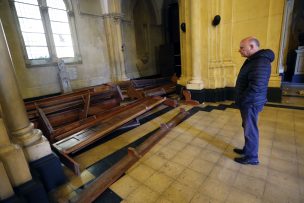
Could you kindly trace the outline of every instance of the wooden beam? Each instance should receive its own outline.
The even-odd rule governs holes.
[[[166,124],[162,124],[159,130],[158,130],[138,147],[136,149],[132,148],[128,148],[128,154],[106,171],[93,181],[93,183],[82,191],[78,196],[78,198],[74,201],[78,203],[87,202],[92,202],[99,196],[109,187],[120,177],[138,160],[146,153],[170,131],[174,127],[184,119],[188,114],[184,109],[181,109],[181,112],[178,114],[168,122]]]

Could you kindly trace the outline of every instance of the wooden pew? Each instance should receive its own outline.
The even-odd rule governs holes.
[[[170,78],[158,78],[154,79],[145,79],[131,80],[131,85],[127,88],[127,93],[130,98],[143,98],[147,96],[162,96],[176,92],[176,83],[171,81]]]
[[[110,109],[119,106],[122,100],[122,96],[118,85],[106,85],[108,84],[82,89],[74,92],[44,99],[34,101],[26,103],[26,107],[30,120],[35,123],[36,127],[41,129],[46,137],[53,143],[54,141],[58,141],[57,136],[66,137],[74,133],[93,125],[97,115]]]
[[[147,97],[138,100],[130,104],[125,105],[114,108],[102,114],[96,115],[96,119],[92,122],[87,127],[80,131],[62,139],[59,137],[58,141],[52,144],[54,151],[57,152],[63,163],[72,170],[79,176],[80,170],[80,166],[74,161],[70,155],[91,144],[107,135],[111,132],[120,127],[153,108],[162,103],[167,99],[159,97]]]

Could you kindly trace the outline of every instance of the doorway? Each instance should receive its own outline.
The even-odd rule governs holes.
[[[286,0],[284,14],[283,30],[282,37],[280,55],[279,62],[280,74],[282,77],[282,103],[286,104],[299,105],[304,105],[304,40],[304,1],[300,0]]]

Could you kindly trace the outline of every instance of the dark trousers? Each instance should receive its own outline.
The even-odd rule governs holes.
[[[253,161],[258,161],[258,156],[259,140],[258,119],[258,115],[262,110],[264,105],[257,105],[259,106],[249,105],[251,106],[241,107],[240,109],[242,120],[242,126],[244,130],[244,134],[245,142],[243,150],[244,150],[244,155],[249,158]]]

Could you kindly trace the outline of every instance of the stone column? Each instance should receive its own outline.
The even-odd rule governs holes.
[[[14,192],[11,185],[8,177],[5,170],[3,163],[0,160],[0,175],[1,179],[0,184],[0,201],[8,198],[14,195]]]
[[[112,72],[112,80],[117,81],[124,81],[130,79],[126,75],[126,68],[124,56],[124,44],[122,36],[122,24],[121,22],[123,15],[121,12],[121,0],[100,0],[101,6],[102,14],[104,18],[104,22],[106,33],[107,42],[110,64]]]
[[[118,14],[113,13],[109,13],[104,16],[104,21],[106,32],[107,43],[110,62],[112,73],[112,79],[116,81],[123,81],[128,80],[130,79],[126,76],[126,72],[124,55],[123,50],[124,52],[124,44],[122,40],[121,25],[121,16]]]
[[[9,50],[1,21],[0,24],[0,52],[1,56],[0,65],[0,103],[2,110],[2,115],[8,130],[11,139],[14,143],[18,144],[24,148],[25,155],[29,161],[33,161],[52,153],[49,143],[42,135],[42,133],[39,129],[35,129],[32,123],[28,119],[26,111],[23,100],[21,96],[17,85],[17,81],[15,77],[14,69],[10,55]]]
[[[21,148],[17,145],[10,143],[9,137],[7,132],[2,118],[0,118],[0,162],[2,162],[5,172],[1,171],[0,172],[1,176],[0,187],[4,186],[7,188],[0,188],[0,195],[1,193],[0,198],[2,198],[1,196],[10,193],[11,195],[10,188],[10,184],[12,184],[12,186],[18,186],[22,184],[27,182],[32,179],[27,162],[24,155],[22,148]],[[6,173],[8,178],[10,182],[10,183],[6,180],[5,175]]]
[[[191,0],[190,3],[191,16],[190,20],[191,38],[191,56],[192,74],[191,79],[188,83],[187,85],[187,89],[200,90],[204,87],[204,85],[202,79],[202,74],[201,69],[203,68],[202,65],[202,52],[201,54],[202,48],[201,40],[202,38],[202,32],[201,27],[202,29],[201,14],[201,2],[199,2],[195,0]]]

